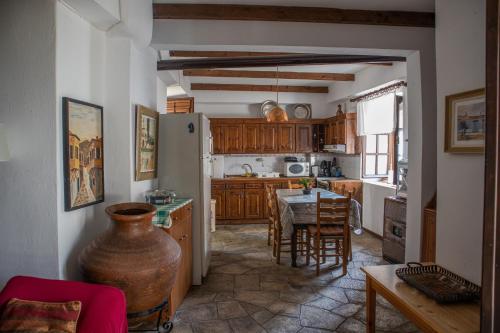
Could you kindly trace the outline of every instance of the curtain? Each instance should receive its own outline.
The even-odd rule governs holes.
[[[394,92],[378,97],[363,101],[357,103],[357,131],[358,136],[377,134],[384,134],[393,132],[396,126],[396,96]]]

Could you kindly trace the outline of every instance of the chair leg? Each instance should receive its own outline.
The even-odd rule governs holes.
[[[326,240],[324,239],[322,239],[322,255],[321,262],[324,263],[326,262]]]
[[[342,265],[343,275],[346,275],[347,273],[347,267],[348,251],[348,242],[347,237],[344,237],[343,241],[342,242]]]
[[[278,265],[280,264],[281,250],[281,232],[278,232],[277,237],[277,242],[276,257],[276,261]]]
[[[348,246],[349,250],[349,261],[352,261],[352,239],[350,231],[348,237],[349,237],[348,242],[349,248]]]
[[[273,257],[276,257],[277,255],[277,229],[275,225],[273,225],[273,238],[272,236],[273,240]]]
[[[267,243],[269,247],[271,245],[271,241],[272,225],[271,220],[269,220],[268,225],[268,238]]]
[[[302,229],[298,229],[297,232],[297,242],[299,246],[299,253],[302,255],[304,255],[303,240],[303,231]]]
[[[335,240],[335,251],[337,255],[335,258],[335,265],[338,265],[339,263],[339,254],[340,256],[339,249],[339,240]]]
[[[316,237],[315,246],[316,262],[316,275],[319,276],[320,270],[320,251],[321,241],[319,237]]]
[[[310,263],[310,254],[311,248],[310,250],[311,244],[310,245],[311,240],[311,236],[309,230],[307,230],[306,235],[306,265],[309,265]]]

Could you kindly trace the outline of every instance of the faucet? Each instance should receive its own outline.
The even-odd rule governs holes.
[[[248,167],[250,171],[251,172],[249,172],[251,176],[253,174],[253,170],[251,165],[246,163],[245,163],[240,167],[245,170],[245,174],[247,174],[248,173],[246,167]]]

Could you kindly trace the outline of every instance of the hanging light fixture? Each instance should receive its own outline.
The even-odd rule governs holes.
[[[285,110],[282,109],[279,105],[279,66],[277,66],[276,69],[276,105],[269,113],[267,119],[270,123],[271,121],[278,122],[284,122],[288,121],[288,116]]]

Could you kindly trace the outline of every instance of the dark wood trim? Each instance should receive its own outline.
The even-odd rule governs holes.
[[[277,56],[288,55],[301,54],[299,53],[275,52],[265,52],[243,51],[198,51],[174,50],[170,50],[169,53],[170,57],[192,57],[196,58],[200,57],[205,58],[210,58],[214,57],[219,58],[223,58],[244,57],[267,56]]]
[[[183,71],[184,76],[214,77],[244,78],[256,78],[277,79],[275,78],[284,79],[309,80],[338,81],[355,81],[355,75],[346,73],[325,73],[303,72],[260,71],[240,70],[221,70],[199,69],[188,69]]]
[[[340,64],[369,63],[405,62],[407,58],[399,56],[384,56],[362,55],[315,54],[300,54],[298,55],[266,56],[227,58],[228,57],[212,58],[184,59],[168,60],[161,60],[157,62],[157,70],[164,70],[202,69],[220,68],[257,67],[272,67],[279,66],[325,64]]]
[[[364,229],[362,230],[374,237],[378,239],[383,240],[383,236],[381,236],[372,231],[367,229],[363,227],[362,229]]]
[[[499,225],[500,213],[498,209],[500,202],[497,193],[500,188],[500,172],[497,168],[500,144],[499,139],[499,97],[498,93],[499,85],[499,0],[487,0],[486,9],[486,120],[485,167],[484,210],[483,243],[482,282],[481,321],[481,332],[495,332],[500,330],[500,276],[495,272],[500,262],[500,245],[498,241],[500,234]]]
[[[322,23],[349,24],[418,27],[435,27],[435,13],[429,12],[389,11],[340,9],[336,8],[279,6],[211,4],[177,4],[159,3],[153,5],[153,19],[168,19],[209,20],[267,21],[282,22],[299,22]]]
[[[254,91],[275,92],[279,91],[280,92],[308,93],[328,93],[329,88],[325,86],[303,86],[263,85],[241,84],[223,84],[201,83],[191,83],[191,90],[201,90],[224,91]]]

